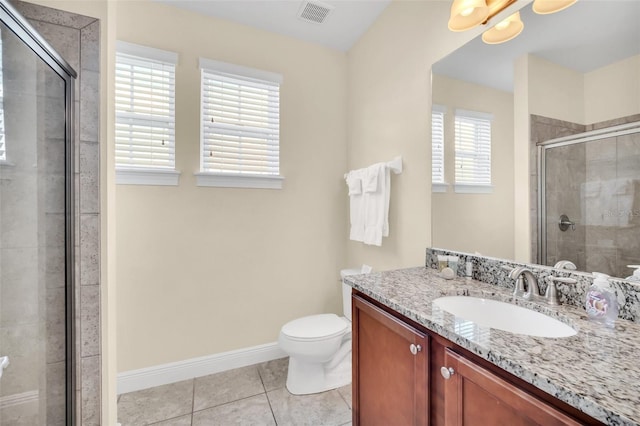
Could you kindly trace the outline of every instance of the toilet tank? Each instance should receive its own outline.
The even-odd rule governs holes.
[[[345,317],[350,321],[352,320],[352,314],[351,299],[352,287],[344,282],[344,278],[349,275],[354,275],[361,274],[362,268],[354,268],[352,269],[344,269],[340,271],[342,282],[343,306],[343,312]]]

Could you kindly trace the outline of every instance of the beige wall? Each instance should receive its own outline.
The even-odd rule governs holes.
[[[346,104],[347,62],[345,53],[148,1],[118,2],[116,18],[116,39],[180,53],[176,74],[176,168],[182,173],[178,187],[118,185],[116,190],[118,315],[118,368],[120,372],[255,346],[276,341],[280,327],[287,321],[305,315],[326,312],[342,312],[338,270],[346,266],[345,244],[339,236],[346,234],[347,203],[343,175],[346,169]],[[199,168],[199,101],[200,79],[198,60],[200,56],[283,74],[281,97],[281,172],[285,177],[283,190],[264,190],[197,187],[193,174]]]
[[[432,193],[432,246],[474,253],[479,251],[483,255],[510,259],[514,258],[514,215],[513,152],[514,148],[513,139],[514,130],[513,117],[513,94],[439,75],[433,75],[433,103],[447,107],[445,118],[445,181],[450,184],[446,193]],[[454,192],[455,158],[454,125],[455,112],[457,108],[493,114],[492,129],[492,174],[493,192],[489,194],[460,194]]]
[[[585,87],[583,74],[558,65],[533,55],[529,55],[528,63],[529,67],[528,74],[529,96],[529,113],[576,123],[585,124]]]
[[[529,113],[581,124],[592,124],[640,113],[640,54],[584,74],[565,68],[530,54],[528,60],[529,68],[528,73],[529,97]]]
[[[535,170],[535,164],[531,164],[530,157],[530,145],[529,92],[528,88],[529,72],[529,55],[524,55],[516,59],[514,66],[514,82],[513,87],[514,101],[514,238],[514,259],[519,262],[531,262],[531,244],[532,236],[531,223],[532,207],[536,203],[530,199],[530,183],[531,175]]]
[[[398,155],[403,155],[404,171],[401,175],[392,175],[391,198],[389,218],[390,236],[384,239],[381,248],[347,240],[347,234],[342,234],[343,241],[347,241],[348,261],[349,265],[370,264],[377,270],[423,265],[425,248],[431,246],[431,168],[430,101],[431,97],[430,70],[432,64],[472,38],[478,32],[453,33],[446,29],[451,3],[443,1],[393,1],[369,30],[349,52],[348,165],[350,169],[360,168],[376,162],[389,160]]]
[[[640,113],[640,54],[588,73],[584,75],[585,99],[585,116],[586,125],[632,115]]]

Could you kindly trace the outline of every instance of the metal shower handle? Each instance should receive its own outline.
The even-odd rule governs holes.
[[[567,215],[563,214],[560,216],[559,223],[559,229],[563,232],[567,231],[570,226],[572,231],[575,231],[575,222],[571,221]]]

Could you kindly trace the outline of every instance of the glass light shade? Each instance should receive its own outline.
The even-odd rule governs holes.
[[[514,38],[522,32],[524,25],[520,18],[519,12],[515,12],[515,13],[483,33],[482,38],[483,42],[490,44],[499,44],[510,40]]]
[[[489,8],[487,5],[485,0],[454,0],[453,5],[452,3],[450,18],[448,24],[448,28],[452,31],[464,31],[472,28],[484,22],[487,18],[489,14]]]
[[[535,0],[532,7],[533,11],[539,14],[549,14],[557,12],[565,9],[574,4],[578,0]]]

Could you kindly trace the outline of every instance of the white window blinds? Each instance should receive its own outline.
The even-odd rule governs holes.
[[[174,53],[118,41],[117,43],[115,80],[116,86],[115,102],[116,106],[116,169],[175,169],[175,66],[179,57]]]
[[[279,176],[279,96],[282,77],[277,74],[201,58],[201,171],[207,173],[223,174],[241,176]]]
[[[491,186],[491,125],[492,115],[473,111],[456,110],[455,115],[455,179],[456,185],[468,185]]]
[[[441,184],[445,183],[444,170],[444,122],[445,108],[438,105],[433,105],[432,108],[432,183]]]

